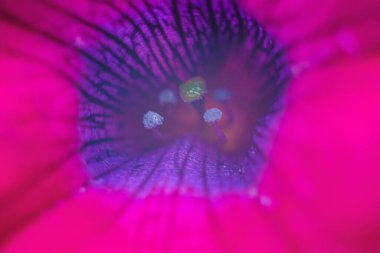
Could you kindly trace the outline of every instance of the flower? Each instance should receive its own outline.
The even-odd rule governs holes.
[[[9,2],[0,4],[0,26],[7,35],[0,44],[1,83],[0,144],[1,157],[0,198],[0,235],[3,252],[203,252],[380,252],[380,188],[378,184],[380,176],[380,131],[380,105],[378,101],[380,75],[377,70],[380,62],[376,49],[380,43],[373,27],[378,27],[378,19],[370,15],[380,9],[378,1],[366,0],[357,8],[342,1],[278,1],[269,7],[267,1],[244,1],[247,7],[283,44],[288,51],[295,76],[287,93],[288,103],[266,168],[258,186],[250,191],[250,195],[228,195],[216,200],[199,197],[162,193],[142,199],[125,200],[125,194],[119,192],[80,187],[87,180],[81,159],[77,154],[79,143],[75,118],[78,113],[76,91],[68,80],[58,71],[67,67],[63,58],[67,49],[45,39],[32,27],[42,27],[44,31],[58,33],[57,27],[62,27],[62,33],[77,33],[75,22],[67,24],[53,16],[45,5],[25,0],[23,4]],[[68,2],[67,6],[87,17],[101,20],[107,16],[97,4],[85,1],[80,4]]]

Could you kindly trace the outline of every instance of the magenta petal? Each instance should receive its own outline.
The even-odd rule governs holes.
[[[265,213],[258,204],[246,199],[232,197],[213,203],[208,202],[201,198],[190,198],[171,196],[162,196],[150,197],[144,200],[137,200],[130,203],[124,213],[115,222],[111,222],[112,216],[118,209],[126,196],[91,191],[80,195],[62,205],[57,206],[40,219],[37,220],[10,242],[6,248],[5,252],[21,252],[31,248],[37,252],[150,252],[251,252],[287,252],[283,238],[273,227],[271,216]]]

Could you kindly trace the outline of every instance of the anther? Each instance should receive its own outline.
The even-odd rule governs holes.
[[[231,97],[231,95],[229,91],[227,89],[223,88],[218,88],[214,90],[213,95],[214,100],[217,101],[221,103],[225,103],[229,101]]]
[[[161,91],[159,95],[159,104],[162,105],[169,105],[167,104],[175,105],[177,103],[177,99],[176,95],[173,91],[169,89],[164,89],[166,90]]]
[[[151,130],[155,138],[162,139],[163,137],[162,133],[159,131],[157,127],[163,125],[164,121],[164,117],[157,113],[152,111],[149,111],[145,113],[143,117],[143,124],[145,128]]]
[[[213,108],[206,110],[203,116],[205,122],[209,124],[211,124],[220,143],[223,145],[227,142],[227,139],[223,131],[217,122],[218,121],[220,121],[222,117],[222,112],[220,109],[216,108]]]

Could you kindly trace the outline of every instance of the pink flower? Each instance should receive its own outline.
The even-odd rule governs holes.
[[[225,196],[215,201],[209,201],[205,198],[162,194],[125,202],[125,195],[121,192],[80,188],[88,180],[78,151],[79,143],[76,121],[78,99],[75,87],[56,70],[67,68],[64,58],[68,49],[49,42],[30,26],[42,27],[44,31],[64,34],[68,37],[78,32],[75,22],[69,23],[54,16],[39,2],[26,0],[21,3],[6,1],[0,4],[0,29],[3,35],[0,44],[0,165],[0,248],[5,252],[325,252],[380,252],[380,135],[380,104],[377,97],[380,92],[379,55],[380,35],[376,32],[380,22],[376,14],[380,9],[380,4],[375,0],[365,0],[358,4],[353,1],[277,1],[271,5],[266,1],[242,1],[245,7],[275,35],[288,51],[295,78],[287,91],[288,105],[284,113],[267,167],[256,189],[250,189],[250,194]],[[85,17],[96,21],[107,17],[97,3],[85,1],[79,4],[73,1],[66,6]],[[14,15],[28,21],[15,20]]]

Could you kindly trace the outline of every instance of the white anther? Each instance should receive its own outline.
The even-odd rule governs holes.
[[[203,117],[205,122],[208,123],[213,123],[220,120],[222,117],[222,111],[220,109],[216,108],[211,108],[204,113]]]
[[[143,123],[145,128],[147,129],[151,129],[156,127],[162,125],[164,121],[164,117],[157,113],[152,111],[149,111],[145,113],[143,117]]]
[[[213,93],[213,98],[217,101],[222,102],[226,102],[230,100],[231,95],[230,93],[227,89],[223,88],[220,88],[216,89]]]
[[[171,104],[175,105],[177,102],[177,98],[175,94],[172,90],[168,89],[166,89],[162,91],[161,92],[159,95],[159,101],[160,105]]]

